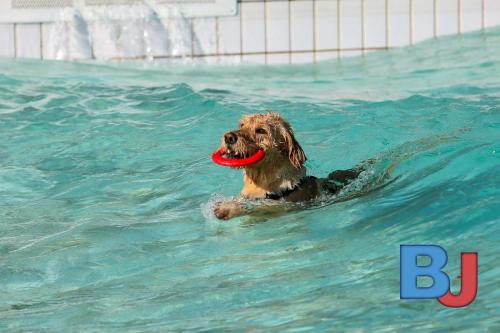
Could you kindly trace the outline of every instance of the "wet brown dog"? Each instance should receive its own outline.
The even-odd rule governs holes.
[[[258,162],[244,167],[244,184],[241,194],[241,198],[254,199],[284,200],[292,202],[308,201],[317,197],[324,191],[335,193],[344,185],[358,176],[361,170],[341,170],[333,172],[325,180],[306,175],[306,168],[304,164],[307,158],[302,148],[295,138],[292,126],[277,113],[247,115],[241,119],[238,129],[225,133],[221,141],[221,148],[226,158],[243,158],[254,154],[259,150],[265,150],[265,157]],[[250,208],[241,200],[217,203],[214,210],[215,215],[220,219],[228,219],[238,216],[251,213],[256,207]],[[270,205],[263,205],[263,209],[268,209]]]

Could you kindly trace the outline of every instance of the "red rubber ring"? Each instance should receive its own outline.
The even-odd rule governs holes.
[[[217,149],[212,155],[212,161],[217,164],[224,166],[235,167],[241,167],[250,165],[255,163],[259,161],[265,157],[265,153],[263,150],[259,150],[252,155],[246,158],[238,159],[226,158],[222,156],[223,152],[223,149]]]

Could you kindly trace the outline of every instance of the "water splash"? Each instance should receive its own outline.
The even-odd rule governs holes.
[[[56,22],[44,25],[46,39],[45,40],[46,45],[44,58],[60,60],[71,59],[85,59],[92,58],[92,46],[91,31],[88,23],[84,18],[78,9],[71,9],[67,8],[60,11],[60,19]]]
[[[75,7],[61,10],[59,18],[55,22],[44,25],[45,43],[45,58],[61,60],[73,60],[94,58],[102,60],[117,59],[146,59],[151,60],[155,57],[170,57],[184,59],[194,50],[202,47],[192,30],[190,21],[184,17],[178,6],[161,4],[161,9],[156,1],[145,1],[126,5],[104,6],[87,6],[82,2],[77,3]]]
[[[348,184],[335,194],[322,193],[320,197],[312,201],[295,203],[288,202],[283,199],[279,200],[258,200],[241,198],[237,199],[251,211],[248,218],[243,218],[245,225],[261,222],[263,220],[299,210],[308,209],[315,209],[354,199],[383,188],[388,185],[399,180],[400,176],[394,176],[397,167],[402,163],[415,155],[425,152],[456,139],[456,134],[464,133],[464,130],[460,130],[444,135],[439,135],[408,142],[392,148],[373,157],[359,164],[357,167],[363,169],[357,178]],[[215,218],[213,211],[215,206],[218,202],[225,202],[234,200],[234,197],[225,197],[218,194],[213,194],[207,202],[201,205],[202,213],[206,220],[213,221]],[[260,210],[264,207],[275,207],[279,206],[275,213],[267,211],[261,215]]]

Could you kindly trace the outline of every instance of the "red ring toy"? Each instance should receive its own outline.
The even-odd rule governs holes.
[[[265,157],[265,153],[263,150],[259,150],[252,155],[246,158],[236,159],[223,157],[223,149],[217,149],[212,155],[212,161],[217,164],[224,166],[235,167],[241,167],[256,163]]]

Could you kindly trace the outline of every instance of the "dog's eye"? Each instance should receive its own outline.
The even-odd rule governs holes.
[[[260,134],[267,134],[267,131],[265,129],[261,128],[257,128],[255,131],[255,133]]]

